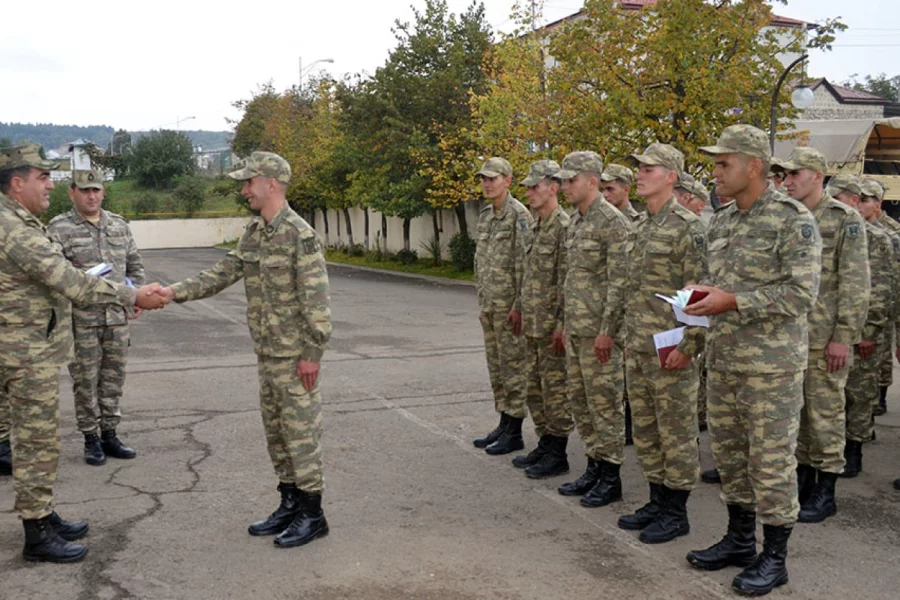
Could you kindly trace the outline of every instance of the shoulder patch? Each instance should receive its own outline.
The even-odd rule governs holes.
[[[529,225],[526,219],[522,216],[520,216],[518,220],[519,229],[522,231],[527,231],[529,226]]]
[[[850,223],[847,227],[847,236],[851,238],[858,238],[861,233],[861,229],[859,224],[854,222],[855,223]]]
[[[700,249],[704,248],[706,244],[705,235],[697,233],[693,235],[693,241],[695,248]]]
[[[811,242],[813,239],[813,235],[814,231],[812,225],[808,223],[803,223],[801,226],[801,236],[804,241]]]

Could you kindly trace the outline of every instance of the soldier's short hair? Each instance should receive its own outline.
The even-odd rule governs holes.
[[[27,177],[33,167],[29,166],[23,166],[16,168],[0,171],[0,193],[6,194],[10,191],[12,179],[16,177],[25,178]]]

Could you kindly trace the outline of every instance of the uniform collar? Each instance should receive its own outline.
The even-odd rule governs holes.
[[[266,224],[264,219],[260,218],[261,224],[261,228],[269,235],[273,234],[278,228],[280,224],[286,217],[289,207],[288,203],[286,202],[275,216],[270,223]]]
[[[674,195],[664,203],[656,214],[650,215],[649,210],[647,213],[649,222],[653,223],[655,225],[659,226],[663,224],[671,213],[674,211],[677,204],[677,200]]]
[[[24,208],[21,204],[1,193],[0,194],[0,205],[9,210],[15,214],[26,223],[38,226],[42,229],[45,227],[39,219]]]
[[[746,212],[750,216],[757,216],[761,214],[772,200],[775,198],[778,193],[773,184],[770,181],[762,194]],[[741,212],[739,208],[737,212]]]
[[[107,226],[109,219],[107,211],[101,208],[99,213],[100,217],[99,221],[96,224],[92,222],[74,208],[72,211],[73,219],[76,224],[85,224],[96,227],[99,229],[103,229]]]

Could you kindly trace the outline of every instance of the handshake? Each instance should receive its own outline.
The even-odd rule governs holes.
[[[157,283],[152,283],[142,286],[137,289],[134,303],[137,308],[143,310],[153,310],[160,309],[169,303],[174,300],[175,295],[170,287],[164,287]]]

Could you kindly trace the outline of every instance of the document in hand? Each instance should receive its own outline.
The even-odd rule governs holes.
[[[684,327],[680,327],[655,334],[653,336],[655,346],[660,363],[660,367],[664,368],[668,355],[682,342],[684,335]]]
[[[107,275],[112,272],[112,267],[105,263],[101,263],[85,270],[85,273],[97,277],[103,277]]]
[[[677,321],[690,326],[709,327],[710,323],[708,317],[702,316],[693,316],[685,314],[683,309],[687,306],[701,300],[708,295],[708,292],[702,292],[697,290],[685,289],[677,291],[675,297],[670,297],[660,294],[656,294],[657,297],[665,301],[671,305]]]

